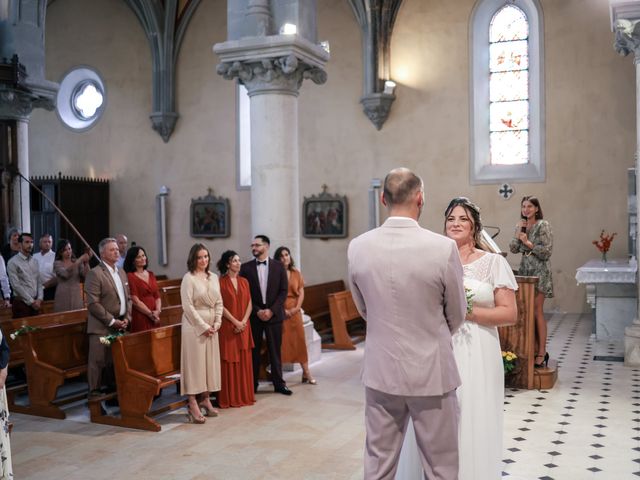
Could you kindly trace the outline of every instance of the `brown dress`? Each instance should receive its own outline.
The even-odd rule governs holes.
[[[57,278],[57,285],[54,300],[54,312],[63,312],[72,310],[83,309],[85,306],[83,300],[80,284],[84,279],[86,274],[89,270],[88,265],[82,262],[75,262],[66,268],[63,261],[56,260],[53,266],[54,272]]]
[[[221,408],[237,407],[255,404],[252,359],[252,349],[254,345],[250,322],[242,333],[235,333],[233,324],[223,317],[219,335],[221,363],[221,389],[218,395],[218,403]],[[241,320],[245,313],[251,298],[249,284],[245,278],[237,277],[237,292],[229,276],[225,275],[220,280],[220,288],[224,306],[236,319]]]
[[[156,309],[156,300],[160,297],[156,279],[153,273],[149,271],[148,283],[132,272],[127,274],[129,283],[129,287],[131,296],[136,296],[148,308],[152,311]],[[154,322],[146,315],[142,312],[138,310],[133,305],[132,309],[131,330],[132,333],[157,328],[160,324]]]
[[[285,318],[283,324],[283,328],[281,354],[282,363],[306,363],[308,359],[302,316],[300,311],[289,318]],[[284,306],[285,310],[296,307],[300,294],[300,290],[304,287],[304,280],[299,270],[294,269],[290,272],[287,297]]]

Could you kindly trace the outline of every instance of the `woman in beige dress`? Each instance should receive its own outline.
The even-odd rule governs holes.
[[[80,284],[84,279],[89,270],[89,255],[85,253],[78,258],[74,256],[70,242],[64,238],[58,241],[53,269],[57,279],[57,285],[54,298],[54,312],[61,312],[80,309],[84,308],[84,304]]]
[[[189,272],[184,275],[181,285],[181,299],[183,311],[182,324],[181,375],[181,395],[188,395],[188,421],[200,424],[205,422],[204,416],[218,416],[218,411],[211,405],[210,392],[220,391],[221,385],[220,359],[218,333],[222,322],[223,306],[218,277],[209,271],[210,257],[207,248],[201,244],[195,244],[190,251],[187,264]]]

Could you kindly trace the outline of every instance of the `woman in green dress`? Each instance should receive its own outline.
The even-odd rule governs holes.
[[[548,222],[543,219],[543,213],[538,199],[533,196],[524,196],[521,202],[521,212],[522,220],[518,223],[513,240],[510,243],[510,249],[512,253],[522,253],[522,258],[518,272],[519,275],[528,276],[535,276],[539,278],[536,288],[536,293],[534,303],[536,343],[535,367],[540,368],[548,365],[549,354],[546,350],[547,326],[543,311],[544,299],[553,297],[552,274],[549,259],[552,253],[553,239],[552,231]]]

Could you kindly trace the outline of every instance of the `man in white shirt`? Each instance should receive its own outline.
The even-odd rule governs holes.
[[[13,318],[18,318],[36,315],[40,313],[41,304],[43,299],[43,290],[42,285],[39,279],[39,266],[37,261],[33,257],[31,253],[33,248],[33,236],[29,233],[24,232],[20,235],[18,240],[20,248],[19,253],[13,256],[9,261],[7,267],[7,271],[9,279],[14,295],[14,299],[12,303],[12,308]]]
[[[0,303],[0,307],[4,307],[7,308],[11,307],[10,299],[11,291],[5,263],[4,258],[0,255],[0,289],[2,292],[2,296],[3,300]]]
[[[44,292],[43,297],[45,301],[54,299],[57,282],[57,278],[53,270],[53,265],[55,258],[55,253],[52,249],[53,240],[51,234],[45,233],[39,240],[40,251],[33,256],[38,261],[40,274],[40,280],[43,285]]]

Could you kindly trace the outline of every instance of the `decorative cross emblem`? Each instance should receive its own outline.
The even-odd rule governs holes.
[[[209,197],[213,196],[213,189],[210,187],[207,188],[208,195]]]
[[[505,183],[501,186],[501,187],[498,192],[500,196],[502,196],[505,200],[510,198],[513,194],[514,190],[509,184]]]
[[[328,186],[325,184],[324,183],[321,187],[322,189],[322,193],[325,194],[327,193]]]

